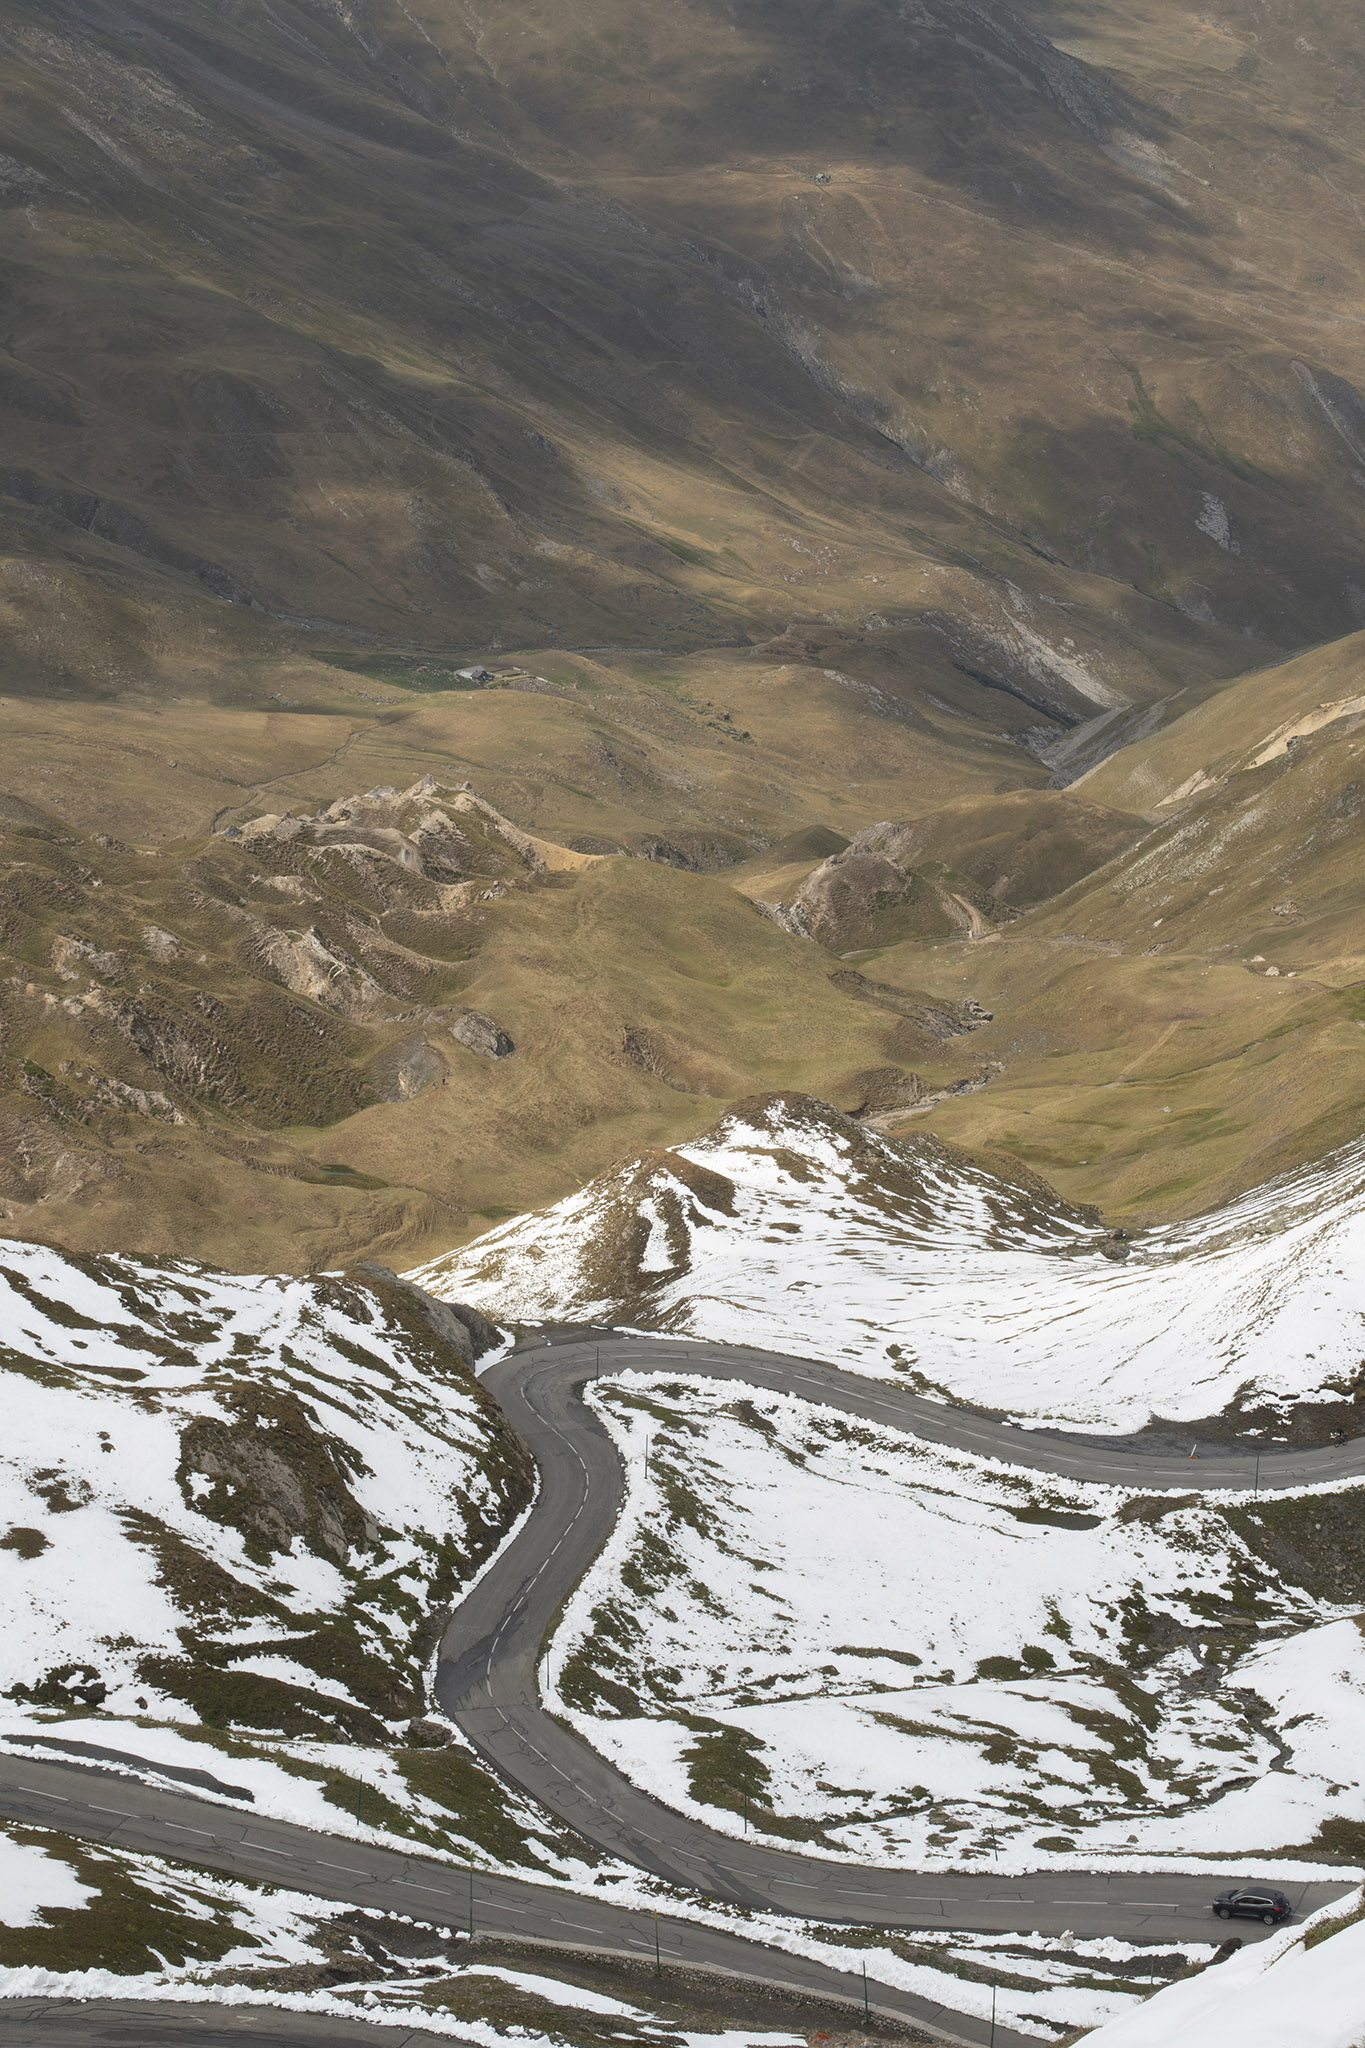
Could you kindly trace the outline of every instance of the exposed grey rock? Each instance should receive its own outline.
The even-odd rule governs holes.
[[[92,1073],[90,1077],[100,1098],[113,1105],[131,1110],[136,1114],[177,1125],[184,1125],[188,1119],[168,1096],[159,1091],[142,1089],[98,1073]]]
[[[72,980],[82,970],[101,979],[114,979],[122,973],[122,962],[116,953],[101,949],[88,940],[70,934],[57,934],[52,941],[52,962],[62,979]]]
[[[315,1426],[293,1392],[239,1390],[225,1400],[233,1412],[223,1417],[197,1417],[181,1431],[181,1461],[177,1476],[188,1503],[200,1513],[233,1527],[273,1552],[287,1553],[298,1536],[314,1551],[344,1563],[353,1548],[372,1548],[379,1540],[379,1528],[354,1497],[336,1448]]]
[[[388,1048],[371,1063],[370,1071],[381,1101],[396,1102],[409,1100],[444,1078],[449,1069],[441,1053],[420,1036]]]
[[[755,899],[754,907],[759,914],[792,936],[803,939],[814,940],[816,935],[812,927],[804,905],[799,901],[786,903]]]
[[[472,1368],[478,1357],[504,1342],[497,1326],[476,1309],[463,1304],[442,1301],[378,1261],[362,1260],[352,1265],[353,1272],[399,1290],[407,1297],[435,1336],[453,1350]]]
[[[515,1049],[513,1039],[493,1019],[478,1011],[470,1010],[454,1014],[448,1021],[448,1028],[455,1039],[469,1049],[486,1057],[499,1059],[510,1055]]]
[[[449,1745],[453,1739],[453,1731],[443,1722],[428,1715],[411,1721],[406,1730],[406,1738],[409,1744],[425,1748],[441,1748]]]
[[[264,929],[259,932],[255,949],[260,962],[294,993],[318,1002],[321,1006],[345,1016],[363,1015],[383,999],[383,991],[361,965],[328,940],[316,926],[294,933]]]
[[[858,1104],[850,1113],[861,1121],[914,1107],[930,1092],[921,1075],[893,1066],[885,1066],[865,1071],[854,1078],[854,1085],[859,1095]]]
[[[142,936],[143,943],[151,957],[163,964],[176,959],[185,949],[175,935],[159,927],[150,924],[143,927]]]

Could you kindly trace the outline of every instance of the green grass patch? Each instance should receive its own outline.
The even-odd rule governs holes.
[[[7,1830],[12,1840],[43,1849],[73,1870],[78,1881],[96,1894],[78,1908],[50,1907],[41,1909],[38,1924],[23,1928],[0,1927],[0,1965],[38,1967],[65,1972],[97,1968],[128,1976],[193,1962],[215,1962],[231,1950],[259,1945],[239,1925],[210,1885],[178,1871],[170,1883],[139,1875],[120,1859],[68,1838],[56,1838],[44,1831],[12,1825]]]

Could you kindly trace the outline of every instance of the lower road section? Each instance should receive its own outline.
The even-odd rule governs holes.
[[[444,1928],[541,1940],[599,1955],[605,1952],[712,1970],[826,2001],[862,2004],[862,1983],[855,1959],[849,1972],[742,1937],[662,1913],[624,1908],[605,1900],[316,1832],[80,1764],[0,1757],[0,1813],[122,1847],[175,1857],[198,1866],[315,1895],[323,1899],[421,1919]],[[151,2007],[128,2001],[137,2025],[115,2024],[108,2001],[0,2001],[0,2044],[121,2043],[212,2040],[215,2026],[222,2037],[304,2042],[347,2038],[306,2015],[243,2013],[191,2006]],[[985,2029],[938,2004],[873,1982],[869,1998],[874,2011],[937,2039],[977,2045],[988,2037]],[[996,2028],[998,2048],[1024,2048],[1024,2037]],[[393,2031],[361,2028],[365,2038],[392,2044]]]
[[[442,1648],[437,1683],[441,1704],[497,1768],[602,1852],[713,1901],[833,1926],[1115,1935],[1142,1943],[1217,1938],[1208,1903],[1216,1882],[1157,1869],[1004,1877],[963,1871],[930,1875],[833,1861],[732,1838],[680,1815],[629,1782],[541,1707],[536,1680],[541,1646],[564,1601],[608,1536],[624,1499],[625,1475],[612,1443],[581,1397],[590,1380],[630,1367],[704,1375],[803,1395],[857,1417],[1049,1473],[1179,1491],[1251,1484],[1252,1460],[1145,1459],[1129,1451],[1018,1431],[816,1363],[724,1348],[607,1337],[523,1347],[491,1369],[485,1380],[536,1457],[543,1484],[532,1515],[456,1614]],[[599,1898],[316,1832],[173,1786],[119,1774],[105,1759],[0,1754],[0,1814],[79,1836],[450,1928],[531,1939],[728,1973],[816,1999],[863,2003],[859,1949],[849,1949],[849,1971],[684,1918],[621,1907]],[[431,2033],[256,2008],[56,1999],[0,2001],[0,2043],[10,2048],[149,2048],[162,2043],[284,2044],[432,2041]],[[935,2040],[1025,2048],[1025,2039],[874,1980],[868,1993],[874,2013]],[[1265,1460],[1259,1483],[1296,1484],[1365,1472],[1365,1444]],[[1352,1888],[1348,1879],[1290,1886],[1296,1912],[1309,1911]]]

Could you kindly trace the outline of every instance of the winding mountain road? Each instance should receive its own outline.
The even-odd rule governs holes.
[[[616,1445],[581,1396],[588,1383],[623,1370],[661,1371],[796,1394],[855,1418],[1052,1475],[1186,1494],[1202,1488],[1250,1489],[1257,1466],[1253,1455],[1195,1459],[1160,1456],[998,1423],[837,1368],[746,1348],[605,1335],[599,1340],[539,1338],[489,1367],[482,1379],[537,1460],[542,1490],[528,1520],[458,1610],[442,1645],[436,1688],[441,1707],[499,1770],[602,1850],[684,1887],[754,1910],[892,1928],[948,1927],[1118,1936],[1132,1940],[1211,1932],[1210,1879],[1150,1868],[1113,1873],[1050,1872],[1021,1878],[965,1871],[928,1875],[815,1856],[720,1832],[677,1812],[628,1780],[542,1705],[537,1680],[542,1648],[562,1606],[616,1525],[627,1479]],[[1261,1457],[1261,1489],[1365,1475],[1365,1439],[1340,1446]],[[1298,1907],[1309,1910],[1348,1889],[1347,1884],[1310,1883],[1293,1889]]]
[[[1020,1878],[963,1872],[923,1875],[795,1853],[723,1834],[684,1817],[633,1785],[541,1706],[537,1661],[562,1605],[612,1530],[625,1496],[626,1474],[611,1438],[581,1397],[588,1382],[630,1368],[729,1381],[798,1395],[863,1420],[1045,1473],[1177,1492],[1252,1484],[1252,1457],[1177,1459],[1002,1425],[834,1368],[748,1349],[603,1335],[532,1341],[495,1363],[483,1379],[537,1458],[542,1489],[523,1526],[457,1610],[441,1648],[436,1685],[441,1705],[496,1768],[606,1853],[713,1899],[808,1920],[891,1928],[949,1928],[1120,1936],[1140,1943],[1212,1938],[1208,1880],[1151,1868],[1108,1874],[1057,1872]],[[459,1929],[473,1917],[479,1932],[649,1958],[657,1935],[663,1964],[725,1971],[824,2000],[861,1994],[853,1972],[687,1919],[620,1906],[597,1896],[460,1866],[349,1837],[332,1837],[249,1810],[249,1794],[149,1782],[146,1760],[129,1755],[124,1775],[108,1750],[84,1760],[41,1751],[44,1739],[27,1730],[28,1754],[0,1751],[0,1813],[57,1830]],[[428,2040],[415,2013],[412,2034],[284,2011],[103,2000],[0,2000],[0,2041],[21,2048],[97,2048],[107,2042],[310,2044],[328,2040]],[[872,1984],[872,2013],[935,2039],[977,2048],[988,2039],[985,2023],[883,1983]],[[1262,1459],[1261,1489],[1365,1475],[1365,1440]],[[1307,1912],[1353,1888],[1347,1879],[1292,1886],[1295,1909]],[[991,2030],[997,2048],[1029,2048],[1030,2039],[1000,2025]]]

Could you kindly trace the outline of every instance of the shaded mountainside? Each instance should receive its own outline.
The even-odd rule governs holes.
[[[1005,14],[993,32],[1034,74],[1018,91],[1000,59],[931,24],[927,39],[889,7],[770,24],[757,9],[741,28],[716,7],[679,25],[607,0],[579,27],[509,7],[483,25],[448,7],[329,18],[296,1],[265,19],[157,6],[128,21],[84,5],[18,18],[10,29],[13,263],[5,503],[14,549],[8,608],[18,679],[104,691],[186,670],[215,696],[256,686],[273,653],[359,644],[402,653],[564,642],[697,646],[760,639],[832,599],[845,634],[892,632],[981,708],[1002,687],[1060,729],[1116,703],[1162,693],[1180,665],[1218,674],[1241,665],[1233,631],[1171,608],[1163,588],[1126,589],[1036,544],[919,424],[925,368],[908,364],[909,406],[896,371],[837,360],[849,322],[880,356],[884,312],[857,317],[887,252],[860,199],[797,225],[791,248],[772,247],[773,207],[823,193],[789,158],[810,154],[810,106],[832,100],[875,185],[885,161],[891,216],[912,215],[958,120],[999,122],[1008,152],[1054,160],[1072,192],[1090,158],[1121,208],[1134,180],[1102,153],[1118,100]],[[608,101],[652,95],[659,72],[693,142],[593,150]],[[734,206],[734,124],[760,147],[756,180]],[[778,54],[817,76],[793,95],[760,74]],[[899,142],[855,112],[874,78]],[[891,277],[871,295],[891,309],[914,281]],[[214,638],[238,677],[212,676]]]
[[[1245,634],[1288,646],[1357,624],[1359,351],[1349,319],[1357,113],[1341,89],[1359,58],[1360,24],[1341,10],[1320,47],[1238,9],[1205,33],[1179,13],[944,0],[925,5],[700,5],[675,18],[632,0],[593,0],[570,19],[512,0],[485,17],[435,1],[334,16],[293,0],[263,16],[154,3],[125,16],[82,0],[11,19],[5,192],[11,256],[3,379],[14,680],[106,690],[191,676],[212,694],[252,688],[285,648],[436,652],[561,641],[686,647],[765,637],[795,619],[829,619],[848,644],[884,634],[973,708],[1010,692],[1054,742],[1079,720],[1245,665]]]
[[[780,1096],[736,1106],[700,1141],[631,1164],[542,1214],[520,1218],[414,1276],[434,1292],[477,1303],[497,1300],[517,1320],[604,1319],[818,1357],[1017,1416],[1112,1430],[1142,1428],[1153,1416],[1203,1418],[1229,1405],[1274,1419],[1300,1403],[1320,1403],[1324,1430],[1344,1414],[1354,1425],[1361,1393],[1357,1268],[1365,1225],[1365,1165],[1359,1145],[1196,1220],[1129,1237],[1006,1162],[973,1162],[928,1136],[896,1142],[808,1098]]]

